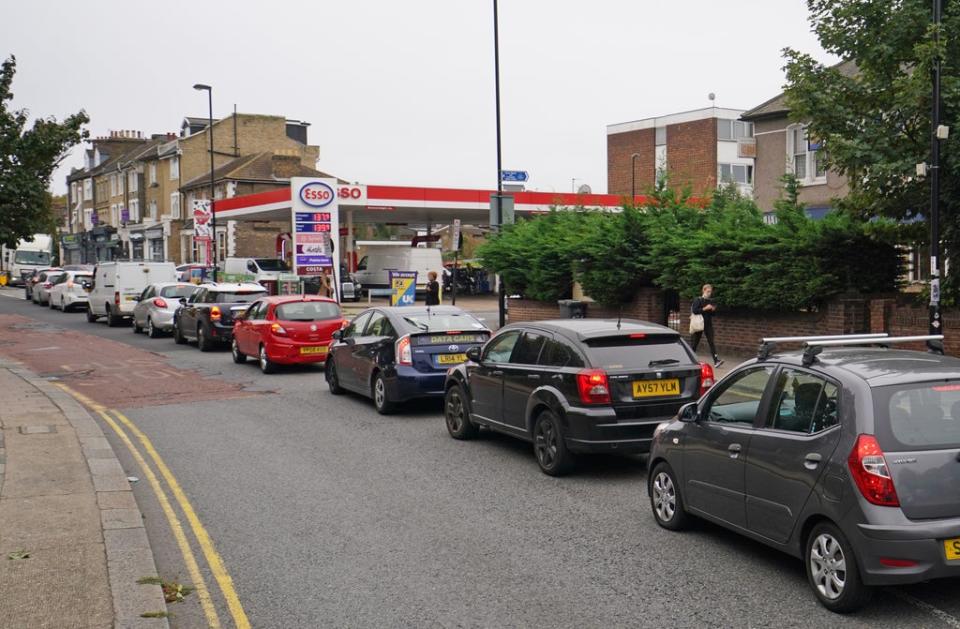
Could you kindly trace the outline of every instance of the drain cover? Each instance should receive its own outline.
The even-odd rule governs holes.
[[[38,434],[56,433],[56,427],[51,425],[32,425],[30,426],[20,426],[19,429],[20,433],[25,435]]]

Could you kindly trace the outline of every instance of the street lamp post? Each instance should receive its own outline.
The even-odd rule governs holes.
[[[639,153],[633,153],[631,156],[631,206],[635,201],[636,194],[635,179],[635,167],[636,159],[640,157]]]
[[[212,87],[204,84],[196,84],[192,87],[199,91],[207,91],[208,95],[208,127],[210,159],[210,205],[212,237],[213,267],[213,281],[217,282],[218,262],[218,239],[216,221],[216,215],[214,199],[215,195],[214,164],[214,147],[213,134]]]
[[[493,0],[494,42],[495,88],[496,110],[496,139],[497,161],[497,192],[496,229],[499,234],[503,220],[502,169],[501,128],[500,85],[499,60],[498,13],[498,0]],[[504,283],[501,275],[498,285],[498,301],[499,324],[502,328],[506,323],[506,299]]]
[[[931,240],[930,245],[930,285],[929,334],[943,334],[943,323],[940,307],[940,233],[939,223],[940,203],[940,175],[941,75],[941,63],[939,49],[933,61],[932,76],[933,85],[932,104],[931,152],[931,190],[930,213]],[[941,24],[942,0],[933,0],[933,21],[937,43],[939,43],[939,31]]]

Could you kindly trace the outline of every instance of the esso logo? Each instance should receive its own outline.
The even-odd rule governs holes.
[[[300,198],[302,202],[312,207],[321,208],[331,204],[335,199],[335,191],[328,185],[321,182],[312,182],[303,186],[300,191]]]
[[[345,186],[338,189],[338,195],[340,199],[349,200],[358,200],[362,198],[364,192],[358,187],[353,187]]]

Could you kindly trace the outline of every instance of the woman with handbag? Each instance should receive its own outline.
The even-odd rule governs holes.
[[[715,347],[713,323],[713,316],[716,310],[716,305],[712,298],[713,288],[710,284],[704,284],[701,296],[693,300],[691,307],[690,327],[692,349],[696,352],[701,339],[705,334],[714,362],[714,367],[720,367],[724,361],[719,358]]]

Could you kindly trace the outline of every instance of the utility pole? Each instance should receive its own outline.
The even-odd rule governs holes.
[[[932,76],[933,84],[932,105],[931,154],[930,249],[930,285],[929,334],[944,334],[940,305],[940,228],[939,224],[940,204],[940,153],[941,129],[941,61],[939,48],[933,61]],[[939,46],[942,9],[942,0],[933,0],[933,20],[936,42]]]
[[[496,230],[499,234],[502,227],[503,216],[502,161],[501,138],[500,76],[499,69],[498,7],[498,0],[493,0],[494,42],[495,86],[496,110],[496,138],[497,160],[497,191]],[[506,297],[504,284],[501,276],[498,283],[498,300],[499,322],[500,327],[506,326]]]

